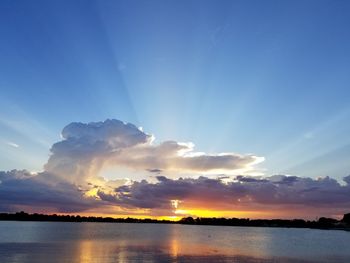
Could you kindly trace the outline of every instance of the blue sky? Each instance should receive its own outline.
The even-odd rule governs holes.
[[[199,151],[250,153],[265,157],[266,161],[261,166],[267,174],[281,173],[315,177],[328,175],[337,179],[350,174],[350,15],[350,3],[346,1],[38,1],[5,1],[0,2],[0,145],[0,165],[2,170],[19,169],[40,170],[47,159],[51,145],[60,139],[61,129],[72,121],[87,122],[116,118],[143,127],[146,132],[154,134],[157,140],[193,141]]]

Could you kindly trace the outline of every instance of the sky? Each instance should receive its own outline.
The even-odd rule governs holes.
[[[349,1],[223,1],[37,1],[3,0],[0,5],[0,196],[7,200],[0,203],[0,211],[33,211],[142,216],[167,216],[198,215],[267,217],[280,216],[314,217],[321,214],[338,217],[349,205],[350,135],[350,5]]]

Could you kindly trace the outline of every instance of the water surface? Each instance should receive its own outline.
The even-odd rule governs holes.
[[[104,223],[30,222],[0,221],[0,262],[14,262],[37,263],[45,262],[64,263],[84,262],[88,263],[117,262],[350,262],[350,232],[329,230],[278,228],[240,227],[152,224]]]

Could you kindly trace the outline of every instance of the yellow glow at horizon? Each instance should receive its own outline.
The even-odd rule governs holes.
[[[179,209],[175,211],[175,214],[183,215],[178,217],[182,218],[186,216],[203,217],[237,217],[241,218],[265,216],[270,214],[269,212],[263,211],[265,212],[259,211],[243,211],[223,210],[211,210],[193,209],[185,210]]]
[[[183,216],[158,216],[153,218],[156,218],[154,219],[161,220],[166,220],[173,221],[177,221],[183,218],[181,217]]]
[[[141,210],[130,212],[130,214],[118,214],[118,212],[114,213],[81,213],[78,215],[85,216],[107,217],[118,218],[124,218],[147,219],[167,220],[172,221],[178,221],[185,217],[205,217],[210,218],[214,217],[219,218],[223,217],[228,218],[270,218],[275,214],[271,211],[246,211],[224,210],[213,210],[197,209],[178,209],[174,211],[175,215],[167,215],[161,216],[157,215],[153,215],[147,210]]]

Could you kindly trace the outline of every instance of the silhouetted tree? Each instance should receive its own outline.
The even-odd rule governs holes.
[[[350,213],[346,213],[348,214],[344,214],[343,219],[341,221],[346,224],[349,225],[350,225]]]

